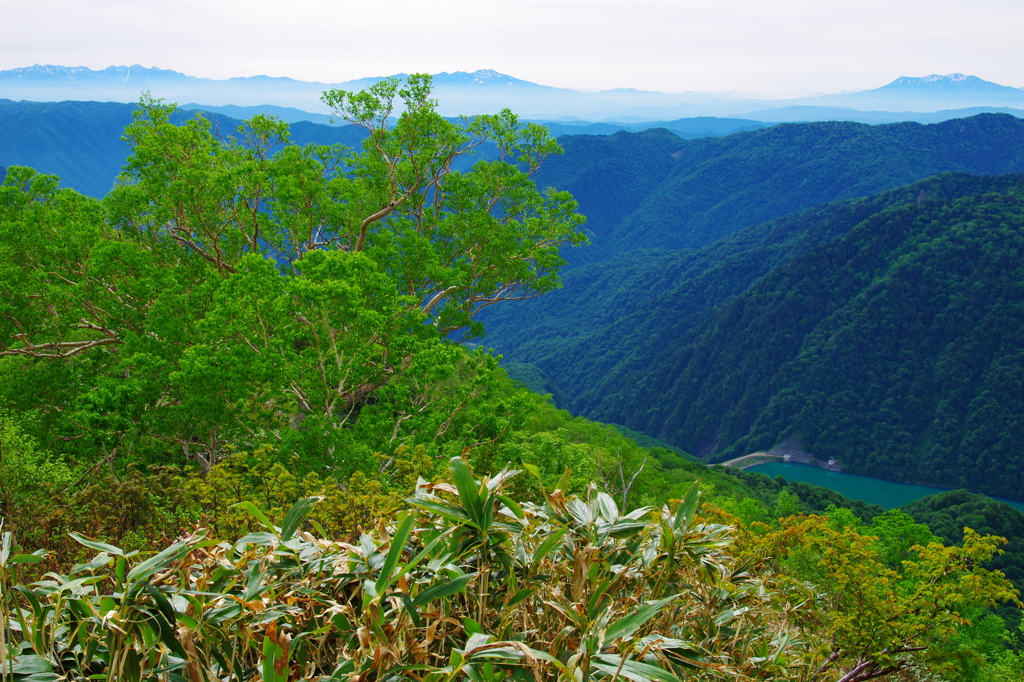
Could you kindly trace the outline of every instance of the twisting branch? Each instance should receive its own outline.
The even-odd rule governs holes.
[[[69,358],[97,347],[111,345],[120,345],[124,343],[113,330],[90,323],[83,319],[75,328],[97,331],[103,334],[105,338],[79,341],[50,342],[35,344],[31,342],[27,333],[15,333],[12,337],[24,343],[24,348],[11,348],[0,350],[0,357],[21,355],[38,358],[53,359]]]

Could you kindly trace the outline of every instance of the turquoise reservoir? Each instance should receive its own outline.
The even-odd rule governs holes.
[[[919,498],[948,491],[944,488],[913,484],[904,484],[866,476],[829,471],[818,467],[796,463],[771,462],[751,467],[747,470],[765,474],[771,477],[782,476],[788,480],[808,483],[831,489],[849,498],[866,501],[890,509],[905,505]],[[992,498],[1005,503],[1024,513],[1024,502],[1000,498]]]

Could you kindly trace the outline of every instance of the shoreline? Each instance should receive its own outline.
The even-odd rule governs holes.
[[[829,471],[841,472],[842,470],[839,464],[833,460],[821,461],[806,453],[789,451],[782,454],[777,454],[772,451],[759,451],[736,458],[718,464],[744,470],[761,464],[774,462],[783,463],[799,463],[817,467]]]

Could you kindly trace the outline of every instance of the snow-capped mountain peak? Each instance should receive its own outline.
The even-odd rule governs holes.
[[[129,66],[111,66],[98,70],[82,66],[37,65],[1,71],[0,76],[29,81],[119,81],[123,82],[144,80],[149,81],[173,79],[177,80],[192,78],[176,71],[146,67],[137,64]]]
[[[483,69],[472,72],[457,71],[453,72],[442,72],[433,76],[435,84],[483,85],[511,85],[515,84],[536,85],[490,69]]]
[[[9,70],[5,73],[17,78],[35,78],[39,77],[60,78],[66,78],[70,80],[74,80],[76,75],[91,71],[86,67],[69,67],[57,65],[42,65],[36,64],[29,67],[23,67]]]
[[[973,75],[965,75],[961,73],[954,73],[945,75],[934,74],[922,77],[900,77],[888,84],[883,88],[902,89],[913,88],[931,90],[954,89],[958,90],[973,89],[1002,89],[1007,87],[985,80]]]

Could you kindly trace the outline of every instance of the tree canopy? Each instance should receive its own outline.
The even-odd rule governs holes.
[[[100,202],[58,188],[56,178],[13,167],[0,191],[0,291],[0,398],[20,411],[36,411],[35,436],[89,460],[134,452],[133,459],[164,461],[176,451],[209,467],[233,447],[274,442],[284,454],[344,473],[376,466],[369,454],[422,443],[436,448],[445,434],[460,448],[490,438],[478,419],[470,427],[457,422],[471,399],[486,393],[495,364],[489,356],[469,354],[449,339],[483,333],[475,314],[491,304],[534,296],[558,286],[559,247],[583,242],[576,205],[568,192],[539,192],[530,178],[559,147],[540,126],[522,123],[509,111],[454,123],[437,115],[427,75],[382,81],[359,93],[330,91],[323,98],[339,118],[368,131],[362,149],[289,143],[287,124],[259,115],[224,137],[200,116],[178,125],[171,120],[175,107],[146,97],[125,135],[133,150],[117,187]],[[489,421],[495,429],[516,410],[492,405]]]

